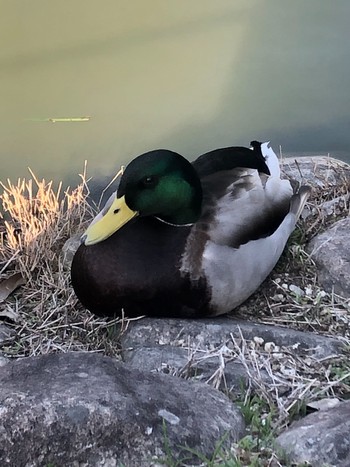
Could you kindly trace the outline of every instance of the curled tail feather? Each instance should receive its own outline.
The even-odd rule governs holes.
[[[270,146],[269,147],[270,142],[263,142],[265,143],[261,143],[261,152],[269,169],[271,176],[280,178],[280,167],[278,158],[276,154]]]
[[[311,192],[311,187],[310,187],[306,185],[302,185],[296,193],[294,193],[291,199],[290,204],[290,212],[295,215],[296,219],[297,220],[298,220],[302,212],[306,202]]]

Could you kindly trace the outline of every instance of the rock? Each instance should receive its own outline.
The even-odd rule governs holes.
[[[349,200],[350,182],[350,165],[340,160],[324,156],[316,156],[312,157],[291,157],[283,159],[281,163],[282,173],[289,178],[297,181],[301,183],[310,185],[313,189],[317,207],[307,206],[304,211],[303,217],[313,214],[319,216],[321,212],[325,218],[329,218],[336,219],[337,216],[342,215],[346,212]]]
[[[314,187],[327,188],[333,185],[333,186],[348,185],[350,178],[350,165],[340,160],[331,157],[321,156],[315,156],[311,157],[291,157],[282,159],[281,163],[282,171],[286,176],[305,184],[309,184]]]
[[[333,217],[337,216],[347,209],[348,204],[350,199],[350,194],[348,193],[341,196],[336,197],[328,201],[323,202],[320,206],[322,210],[325,217],[329,216],[333,216]]]
[[[315,412],[296,422],[288,429],[277,438],[277,443],[287,454],[290,460],[298,463],[309,462],[314,466],[323,465],[330,465],[333,467],[348,467],[350,464],[350,401],[346,401],[331,409],[323,411]]]
[[[166,454],[165,445],[176,461],[187,457],[189,463],[196,464],[196,459],[183,447],[187,446],[209,457],[213,453],[216,443],[222,439],[227,446],[244,436],[244,423],[239,411],[227,397],[208,386],[165,375],[158,375],[133,369],[111,358],[91,353],[67,353],[25,358],[0,368],[1,399],[0,404],[0,466],[30,466],[64,465],[115,466],[119,465],[143,467],[152,465],[152,457],[163,458]]]
[[[0,367],[1,367],[9,363],[11,361],[8,358],[2,355],[0,355]]]
[[[313,238],[307,247],[307,250],[317,265],[318,269],[318,281],[326,291],[334,292],[346,298],[350,298],[350,241],[349,237],[350,227],[350,218],[348,217],[333,224],[331,228]]]
[[[243,364],[236,361],[225,361],[224,364],[220,357],[220,353],[213,355],[206,355],[198,350],[191,355],[188,349],[174,346],[155,346],[138,348],[128,354],[126,358],[128,365],[134,368],[174,375],[192,379],[203,382],[210,382],[216,387],[224,390],[228,389],[232,393],[240,393],[242,389],[242,385],[247,386],[249,381],[249,377]],[[261,377],[266,384],[271,384],[272,380],[264,369],[261,369]],[[279,389],[283,393],[286,388],[281,385]]]
[[[238,320],[228,317],[220,317],[213,320],[208,319],[200,320],[162,319],[146,318],[130,323],[126,332],[122,335],[121,340],[124,361],[136,368],[194,377],[197,379],[207,381],[215,371],[222,371],[224,377],[221,382],[231,389],[241,389],[242,382],[248,381],[249,377],[245,368],[237,359],[224,359],[226,349],[232,344],[232,337],[240,341],[241,336],[250,341],[261,338],[264,343],[273,343],[280,347],[293,347],[293,353],[310,356],[316,359],[338,354],[342,344],[335,339],[297,331],[283,327],[265,325]],[[261,376],[265,382],[271,382],[270,376],[262,369]],[[283,393],[283,385],[279,389]]]
[[[213,319],[192,320],[188,319],[165,319],[145,318],[131,323],[121,338],[124,356],[127,360],[130,352],[143,347],[151,348],[155,345],[179,347],[187,347],[189,342],[202,351],[221,346],[231,340],[231,336],[238,339],[242,336],[248,340],[252,340],[256,337],[260,337],[266,342],[273,342],[279,346],[294,346],[298,344],[296,351],[301,355],[304,351],[307,355],[317,358],[323,358],[338,354],[342,344],[338,340],[318,335],[277,326],[250,322],[228,317],[220,317]]]

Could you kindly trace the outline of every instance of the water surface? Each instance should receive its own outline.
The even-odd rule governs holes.
[[[81,0],[55,2],[44,0],[2,0],[0,4],[0,81],[1,96],[0,119],[0,141],[1,179],[24,175],[28,165],[39,175],[69,181],[82,169],[84,160],[88,158],[90,174],[109,174],[136,155],[151,149],[164,147],[177,151],[190,158],[216,147],[248,144],[252,139],[269,140],[284,152],[329,153],[350,161],[349,26],[350,4],[348,0],[325,1],[315,0],[284,2],[277,0],[179,0],[172,2],[161,0],[105,0],[101,2]],[[48,122],[47,118],[91,116],[88,122]]]

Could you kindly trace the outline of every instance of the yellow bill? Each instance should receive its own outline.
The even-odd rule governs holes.
[[[125,197],[117,198],[115,193],[113,194],[106,204],[102,211],[96,216],[82,237],[82,240],[86,246],[91,245],[101,242],[109,237],[133,218],[139,214],[138,212],[130,209],[125,202]]]

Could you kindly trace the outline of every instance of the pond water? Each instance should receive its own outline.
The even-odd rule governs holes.
[[[281,146],[284,153],[327,153],[350,161],[349,27],[350,1],[297,0],[286,2],[279,0],[178,0],[172,2],[163,0],[105,0],[101,2],[81,0],[55,2],[44,0],[1,0],[0,35],[1,39],[0,60],[1,99],[0,116],[1,129],[0,140],[1,179],[25,175],[29,165],[37,175],[68,181],[75,180],[87,158],[90,175],[110,174],[133,157],[148,150],[161,147],[172,149],[190,158],[217,147],[248,144],[252,139],[271,140],[276,150]],[[49,121],[53,118],[78,118],[78,121]]]

